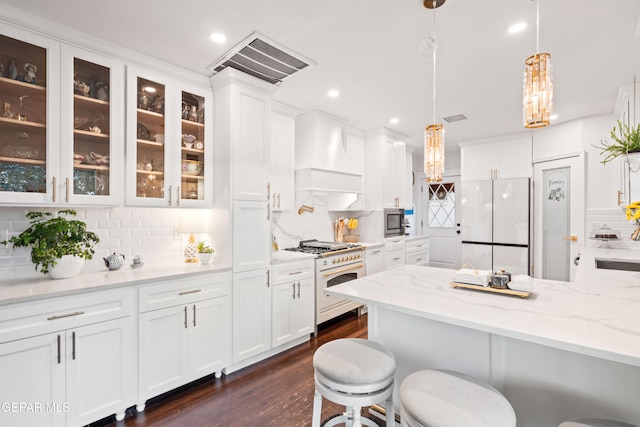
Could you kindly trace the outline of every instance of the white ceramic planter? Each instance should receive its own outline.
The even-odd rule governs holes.
[[[209,263],[211,260],[213,256],[213,254],[211,253],[198,253],[197,256],[201,263],[201,264],[205,265]]]
[[[54,266],[49,268],[49,275],[51,279],[62,279],[71,278],[77,276],[80,272],[84,264],[84,259],[82,258],[70,255],[64,255],[63,257],[57,260],[57,264]]]

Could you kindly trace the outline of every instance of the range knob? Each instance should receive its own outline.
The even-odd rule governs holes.
[[[333,259],[332,262],[334,265],[337,261],[337,259]]]

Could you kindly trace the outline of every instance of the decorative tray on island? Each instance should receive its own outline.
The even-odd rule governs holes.
[[[511,282],[511,274],[504,271],[504,269],[494,274],[487,270],[478,270],[467,264],[464,264],[462,269],[458,270],[452,279],[450,285],[454,288],[462,288],[485,292],[516,296],[523,298],[529,297],[532,293],[528,290],[518,290],[509,288],[509,283],[517,283],[521,285],[525,285],[525,288],[529,288],[531,284],[531,278],[527,276],[515,276],[515,282]]]

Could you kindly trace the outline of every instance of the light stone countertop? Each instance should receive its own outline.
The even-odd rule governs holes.
[[[111,271],[105,269],[97,272],[83,273],[73,278],[54,280],[45,275],[38,278],[16,279],[0,281],[0,306],[10,304],[41,299],[128,286],[145,284],[160,280],[195,277],[203,274],[227,271],[231,271],[231,266],[218,264],[213,262],[205,266],[199,263],[184,263],[181,258],[174,263],[162,263],[154,264],[146,263],[143,267],[134,269],[127,265],[123,266],[119,270]]]
[[[584,248],[575,282],[565,282],[535,279],[531,297],[527,299],[450,287],[455,270],[411,265],[402,266],[326,289],[327,294],[451,324],[636,366],[640,366],[640,273],[596,269],[593,257],[640,259],[640,250]]]
[[[291,251],[285,250],[279,250],[271,253],[271,264],[277,264],[290,262],[308,259],[315,259],[315,256],[316,255],[302,252]]]

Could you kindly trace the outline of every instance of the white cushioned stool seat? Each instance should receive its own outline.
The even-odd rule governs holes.
[[[451,371],[429,370],[423,370],[412,373],[402,382],[399,392],[401,415],[401,425],[411,427],[516,427],[516,416],[512,407],[505,397],[492,386],[479,380],[461,373]]]
[[[396,367],[395,358],[392,353],[380,344],[369,340],[356,338],[345,338],[327,342],[316,350],[313,360],[315,383],[315,392],[312,427],[320,427],[320,422],[322,401],[323,397],[347,407],[347,411],[342,416],[329,419],[324,425],[329,426],[344,423],[358,427],[364,424],[376,427],[372,420],[360,417],[361,408],[386,401],[387,418],[395,418],[393,406],[393,392],[394,376]]]
[[[595,418],[580,418],[563,422],[558,427],[638,427],[628,423],[617,421],[605,419]]]

